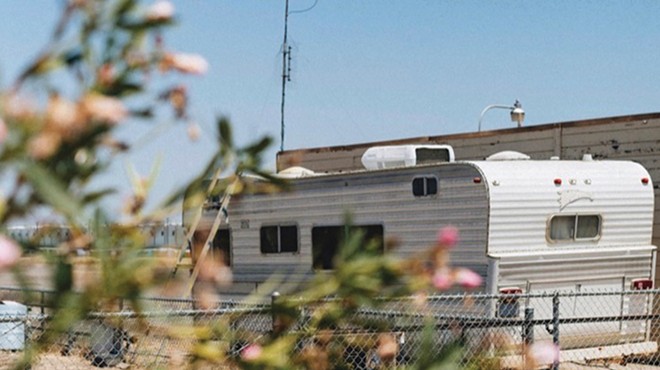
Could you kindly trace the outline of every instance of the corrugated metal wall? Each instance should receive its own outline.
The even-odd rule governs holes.
[[[278,168],[282,169],[294,164],[318,171],[338,171],[361,168],[360,158],[366,148],[376,145],[386,145],[418,143],[449,144],[453,146],[458,160],[475,159],[482,159],[494,153],[505,150],[517,150],[528,154],[534,159],[546,159],[552,156],[559,156],[563,159],[580,159],[584,153],[591,153],[595,159],[622,159],[635,161],[643,165],[650,173],[655,191],[655,206],[653,236],[653,245],[660,245],[660,143],[660,113],[606,118],[593,120],[569,122],[466,134],[425,137],[342,146],[285,151],[278,154]],[[656,285],[660,282],[657,278]]]

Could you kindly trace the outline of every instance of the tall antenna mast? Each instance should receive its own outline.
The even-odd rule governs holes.
[[[286,0],[285,5],[284,35],[283,39],[282,52],[283,59],[282,66],[282,88],[281,111],[281,138],[280,151],[284,151],[284,141],[285,123],[284,119],[285,107],[285,100],[286,82],[290,80],[290,75],[291,67],[290,69],[291,55],[291,47],[287,43],[287,31],[289,11],[289,0]]]
[[[304,13],[313,9],[317,4],[319,0],[315,0],[311,6],[305,9],[300,10],[296,10],[289,12],[289,0],[285,0],[285,5],[284,35],[283,39],[282,50],[283,63],[282,61],[282,88],[281,111],[281,140],[280,151],[284,151],[284,141],[285,123],[284,119],[285,107],[285,100],[286,82],[291,81],[290,77],[291,67],[291,47],[288,45],[287,38],[288,18],[290,14],[300,13]]]

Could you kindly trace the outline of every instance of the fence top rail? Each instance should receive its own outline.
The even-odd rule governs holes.
[[[660,294],[660,289],[649,289],[645,290],[586,290],[578,292],[568,291],[556,291],[536,292],[516,294],[495,294],[473,293],[469,292],[459,293],[429,295],[426,299],[427,302],[438,302],[454,300],[459,300],[468,298],[476,300],[485,300],[515,298],[521,299],[534,298],[548,298],[557,297],[562,298],[571,297],[617,296],[640,295],[655,295]],[[267,307],[270,303],[265,303],[269,298],[264,296],[264,302],[260,303],[246,302],[239,300],[232,299],[228,300],[219,300],[215,303],[219,306],[235,307],[237,306],[258,307]],[[144,301],[171,303],[181,303],[194,304],[198,302],[194,299],[167,297],[145,296],[138,299]],[[55,290],[9,287],[0,287],[0,295],[3,291],[28,294],[57,294]],[[383,299],[382,302],[406,302],[419,299],[414,297],[402,297],[391,299]],[[325,300],[331,301],[336,298],[329,297]],[[298,299],[295,297],[288,297],[291,299]]]

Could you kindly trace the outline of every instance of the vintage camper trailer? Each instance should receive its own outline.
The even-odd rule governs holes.
[[[229,263],[234,275],[233,293],[250,291],[274,274],[283,274],[292,282],[300,281],[321,270],[332,269],[346,213],[351,213],[354,225],[380,240],[394,236],[402,243],[396,250],[383,252],[411,256],[429,247],[441,226],[454,225],[460,230],[460,241],[452,251],[452,265],[473,269],[484,277],[483,293],[492,294],[551,292],[618,291],[651,288],[654,277],[656,247],[651,244],[654,206],[653,186],[648,172],[639,164],[629,161],[597,161],[586,154],[582,160],[533,160],[518,152],[500,152],[482,161],[452,161],[453,155],[447,148],[426,146],[421,157],[408,147],[397,151],[404,159],[379,151],[362,159],[368,169],[339,173],[317,173],[297,167],[282,174],[290,180],[291,191],[272,194],[247,194],[232,199],[227,209],[228,221],[215,236],[211,249]],[[621,343],[636,343],[635,352],[655,352],[658,345],[649,339],[650,329],[646,321],[605,321],[596,323],[562,325],[562,349],[608,346],[622,354],[615,346]],[[612,294],[599,300],[560,305],[560,317],[615,317],[649,312],[650,303],[647,298]],[[551,300],[532,298],[502,306],[492,299],[484,311],[493,317],[522,317],[524,309],[535,308],[537,319],[552,319]],[[204,211],[200,229],[209,229],[220,209],[212,205]],[[535,338],[551,340],[549,333],[539,326],[535,328]],[[190,224],[190,214],[184,214],[184,225]],[[401,162],[399,167],[377,161]],[[574,296],[574,300],[588,300],[592,298]],[[429,160],[437,150],[437,161]]]
[[[531,160],[519,153],[503,151],[483,161],[439,162],[392,168],[387,165],[375,165],[376,170],[361,170],[342,173],[316,174],[309,171],[288,171],[292,191],[273,194],[247,194],[232,200],[228,208],[229,222],[222,226],[212,248],[223,254],[233,270],[236,289],[250,290],[274,273],[284,273],[292,280],[304,279],[315,271],[331,268],[345,214],[349,211],[356,226],[381,239],[395,235],[402,245],[395,251],[383,251],[406,256],[427,248],[434,240],[437,230],[447,224],[458,227],[462,235],[452,255],[452,264],[470,268],[481,274],[486,281],[484,292],[517,291],[526,292],[599,288],[630,289],[633,281],[653,280],[655,248],[651,243],[654,199],[652,182],[647,171],[641,165],[627,161],[596,161],[587,156],[580,160]],[[200,229],[209,228],[219,209],[212,207],[205,209]],[[439,158],[454,158],[438,146]],[[184,214],[184,225],[190,224],[190,215]]]

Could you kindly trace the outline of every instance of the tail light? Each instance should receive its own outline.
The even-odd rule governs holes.
[[[518,294],[522,294],[522,289],[517,287],[505,287],[507,288],[502,288],[499,290],[500,294],[505,295],[511,295]]]
[[[653,281],[650,279],[643,278],[645,279],[634,279],[632,282],[632,289],[635,290],[648,290],[653,288]]]

